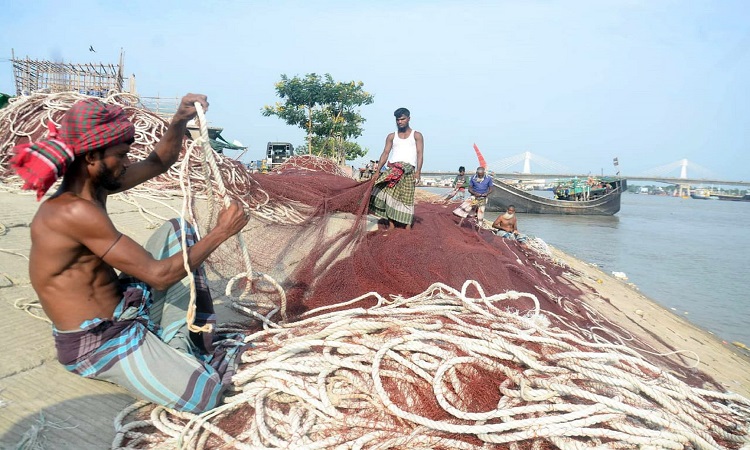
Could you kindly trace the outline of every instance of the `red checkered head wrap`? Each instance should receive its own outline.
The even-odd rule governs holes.
[[[134,140],[135,129],[120,106],[106,104],[96,99],[86,99],[76,103],[66,112],[62,119],[60,130],[50,121],[47,139],[16,146],[11,165],[25,181],[23,189],[36,190],[38,201],[42,197],[58,178],[62,177],[75,158],[90,151],[116,145]]]

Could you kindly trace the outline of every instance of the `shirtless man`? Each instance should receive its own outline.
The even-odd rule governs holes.
[[[517,227],[517,219],[515,215],[515,207],[511,204],[507,209],[506,213],[501,215],[493,222],[492,226],[495,230],[495,234],[504,238],[516,240],[524,246],[528,238],[528,237],[519,233]]]
[[[49,138],[17,147],[12,165],[26,181],[24,188],[35,189],[39,200],[59,176],[64,176],[59,189],[40,206],[31,224],[30,279],[45,312],[52,322],[59,361],[71,372],[87,377],[105,380],[121,385],[139,397],[177,409],[199,412],[216,406],[228,378],[234,370],[233,359],[242,347],[224,342],[220,354],[212,347],[218,340],[211,332],[189,333],[183,316],[190,296],[181,280],[186,277],[179,237],[184,230],[187,239],[189,267],[195,272],[197,289],[197,325],[213,324],[215,316],[201,265],[219,245],[241,230],[248,223],[248,214],[235,202],[219,213],[216,226],[199,241],[193,243],[192,228],[175,220],[168,222],[154,235],[163,242],[149,242],[151,252],[117,230],[107,213],[107,195],[129,189],[165,172],[178,159],[187,124],[196,114],[194,103],[199,102],[207,109],[207,97],[188,93],[182,100],[164,136],[146,159],[131,164],[128,153],[136,131],[121,108],[92,99],[77,102],[64,116],[59,131],[51,125]]]

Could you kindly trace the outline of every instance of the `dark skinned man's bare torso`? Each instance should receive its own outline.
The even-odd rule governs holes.
[[[109,265],[74,238],[76,224],[81,220],[106,221],[112,223],[107,216],[104,204],[98,204],[81,198],[71,193],[62,193],[44,202],[40,207],[31,224],[32,245],[30,253],[30,276],[32,284],[38,295],[45,312],[59,330],[76,330],[84,320],[96,317],[110,318],[121,297],[115,270]],[[90,214],[92,204],[101,212],[97,217],[79,217],[83,213]]]
[[[493,228],[499,229],[508,232],[513,233],[517,228],[517,224],[515,216],[510,219],[505,219],[501,214],[495,221],[492,225]]]

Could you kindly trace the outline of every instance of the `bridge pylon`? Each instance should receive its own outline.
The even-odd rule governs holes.
[[[531,153],[527,150],[524,154],[524,161],[522,174],[530,174],[531,172],[530,165],[531,157]]]

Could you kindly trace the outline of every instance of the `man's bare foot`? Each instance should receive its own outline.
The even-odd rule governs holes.
[[[388,229],[391,230],[395,229],[395,222],[391,221],[389,221],[389,225]]]
[[[405,227],[406,230],[411,230],[412,226],[411,224],[407,224]]]

